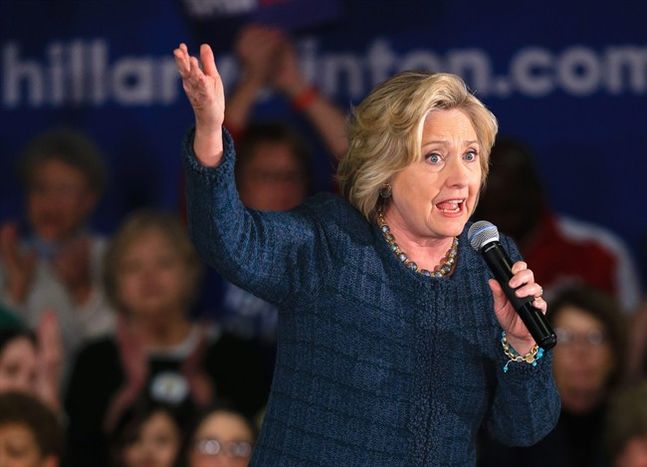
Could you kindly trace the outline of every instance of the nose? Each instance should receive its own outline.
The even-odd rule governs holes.
[[[445,182],[447,186],[454,188],[462,188],[468,184],[468,169],[463,162],[461,158],[457,156],[458,157],[450,157],[445,167],[446,177]]]

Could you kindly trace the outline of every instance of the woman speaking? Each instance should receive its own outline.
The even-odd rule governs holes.
[[[202,256],[228,280],[279,307],[278,352],[272,388],[263,425],[252,460],[252,466],[385,466],[434,465],[473,466],[476,458],[475,436],[483,423],[500,442],[516,445],[534,444],[553,428],[559,414],[559,400],[551,374],[550,354],[543,355],[482,259],[468,244],[466,224],[475,207],[488,170],[488,157],[497,129],[496,119],[467,89],[461,79],[451,74],[400,73],[376,87],[354,111],[349,130],[349,151],[339,164],[338,176],[343,198],[322,193],[290,212],[271,213],[248,210],[240,203],[234,180],[235,146],[222,126],[225,104],[223,89],[210,46],[201,45],[199,62],[182,43],[173,54],[195,117],[195,130],[189,134],[184,146],[190,233]],[[525,262],[515,262],[509,284],[519,297],[535,297],[532,304],[545,313],[547,305]],[[515,246],[504,236],[501,242],[515,260],[520,258]]]

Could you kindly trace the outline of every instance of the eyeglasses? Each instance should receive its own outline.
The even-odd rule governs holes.
[[[596,329],[592,329],[585,333],[576,333],[563,328],[556,328],[555,331],[558,344],[566,346],[574,344],[578,342],[591,347],[599,347],[607,342],[607,336],[604,331]]]
[[[250,443],[243,441],[239,441],[223,442],[215,438],[202,438],[204,439],[199,439],[194,442],[194,450],[206,456],[217,456],[222,455],[233,458],[242,459],[247,459],[251,456],[252,446]]]

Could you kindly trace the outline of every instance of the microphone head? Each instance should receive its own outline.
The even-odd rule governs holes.
[[[473,248],[478,251],[487,244],[493,241],[499,241],[499,235],[497,227],[488,221],[481,220],[473,223],[473,224],[468,231],[468,240]]]

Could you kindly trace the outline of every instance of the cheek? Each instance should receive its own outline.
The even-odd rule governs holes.
[[[401,181],[394,190],[394,198],[397,198],[400,204],[410,210],[418,212],[421,210],[428,210],[433,208],[433,201],[437,196],[441,190],[441,186],[442,182],[436,174],[429,174],[426,176],[413,176]]]
[[[600,349],[598,354],[594,358],[594,362],[595,366],[599,369],[600,376],[605,379],[608,378],[609,374],[612,373],[614,365],[614,360],[612,351],[608,348],[603,348],[605,349]]]
[[[160,458],[164,460],[166,465],[171,465],[177,454],[178,448],[174,442],[168,442],[160,446],[159,453]]]
[[[132,465],[136,463],[141,456],[141,450],[137,444],[133,444],[123,449],[123,454],[122,452],[123,459],[127,465]]]
[[[133,274],[123,274],[118,277],[117,283],[117,290],[119,295],[130,296],[134,290],[136,290],[140,281],[137,275]]]
[[[130,274],[121,277],[118,279],[116,289],[116,294],[119,300],[128,305],[138,296],[138,292],[141,288],[141,281],[138,275],[130,275]]]

